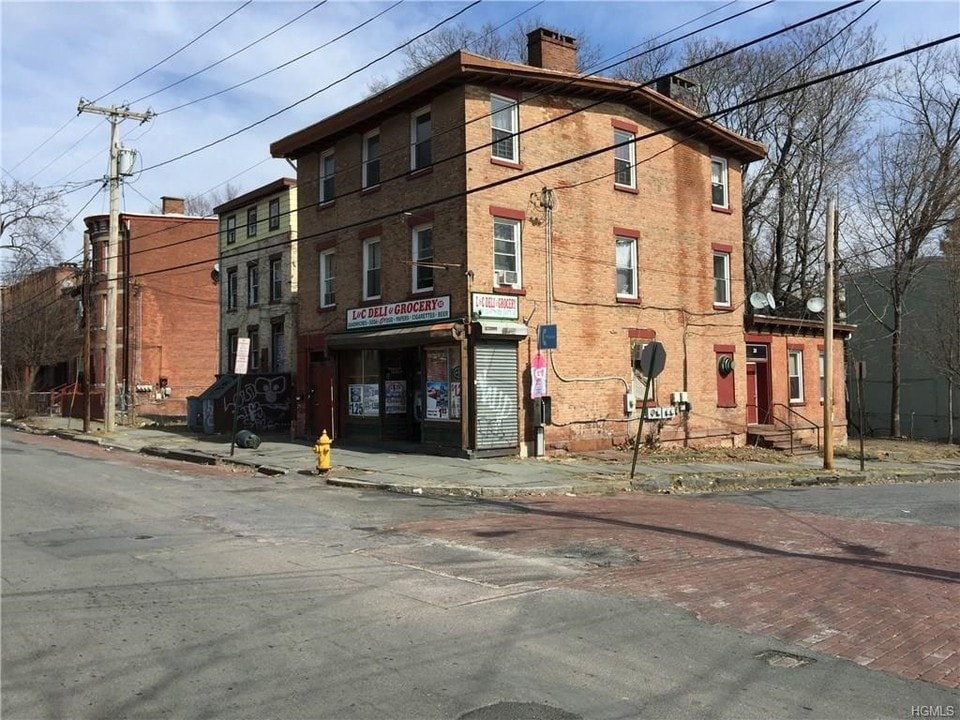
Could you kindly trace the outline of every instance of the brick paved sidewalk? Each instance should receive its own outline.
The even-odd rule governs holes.
[[[411,522],[395,529],[498,550],[594,559],[594,568],[563,584],[597,591],[663,599],[692,611],[704,621],[789,640],[810,649],[909,678],[960,689],[960,546],[955,529],[853,520],[810,513],[743,506],[704,499],[640,496],[609,498],[558,498],[523,503],[531,513],[489,514],[469,520]]]

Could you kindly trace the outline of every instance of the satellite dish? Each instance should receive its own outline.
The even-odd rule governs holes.
[[[220,275],[219,269],[220,267],[219,262],[215,263],[211,272],[211,279],[214,284],[218,284]]]
[[[806,302],[806,306],[809,311],[813,313],[818,313],[822,311],[825,306],[825,302],[823,298],[817,297],[812,297]]]
[[[765,295],[766,300],[770,309],[775,309],[776,305],[774,297],[771,292],[767,292]]]
[[[753,292],[749,298],[750,305],[755,309],[762,309],[767,307],[769,303],[767,294],[760,292]]]

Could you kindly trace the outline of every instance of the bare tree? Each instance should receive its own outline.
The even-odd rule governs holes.
[[[13,256],[1,273],[5,283],[10,283],[48,265],[54,264],[62,260],[62,250],[59,240],[60,235],[68,228],[68,217],[65,204],[60,192],[15,180],[3,180],[0,184],[0,250],[5,250]]]
[[[865,276],[884,288],[882,304],[889,309],[867,306],[867,310],[886,328],[890,335],[891,381],[890,429],[893,435],[900,435],[901,363],[905,298],[948,228],[955,222],[960,199],[960,51],[954,46],[936,48],[926,53],[910,56],[894,75],[888,100],[889,111],[887,123],[880,128],[863,157],[858,186],[861,203],[858,251],[868,267]]]

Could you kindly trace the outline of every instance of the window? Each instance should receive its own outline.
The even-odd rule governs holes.
[[[493,234],[494,238],[494,285],[501,286],[521,287],[520,276],[520,221],[503,218],[494,218]]]
[[[328,203],[333,201],[335,196],[335,158],[334,151],[330,150],[322,154],[320,158],[320,184],[319,203]]]
[[[368,188],[380,185],[380,131],[378,129],[367,133],[363,136],[362,153],[362,188]]]
[[[254,207],[247,210],[247,237],[255,237],[257,234],[257,208]]]
[[[380,350],[358,350],[345,352],[341,355],[342,361],[342,370],[347,386],[347,414],[351,417],[378,417],[380,413]]]
[[[730,253],[714,251],[713,256],[714,294],[714,305],[728,306],[731,304],[730,289]]]
[[[819,376],[820,400],[823,404],[825,397],[826,384],[825,379],[825,355],[824,351],[820,351],[818,360]]]
[[[279,198],[274,198],[269,201],[268,218],[269,216],[269,230],[271,231],[278,230],[280,226],[280,202]]]
[[[236,310],[238,303],[238,273],[236,267],[227,270],[226,295],[226,300],[227,310]]]
[[[270,258],[269,264],[270,276],[270,301],[274,302],[282,300],[283,296],[283,289],[282,282],[283,278],[282,265],[282,257]]]
[[[726,208],[729,206],[728,189],[728,180],[727,163],[725,159],[713,157],[711,163],[712,201],[713,206]]]
[[[428,420],[440,420],[444,421],[459,420],[461,416],[461,383],[460,350],[457,346],[426,350],[426,392],[424,406],[415,409],[415,413],[419,411],[420,416]]]
[[[233,373],[236,366],[239,333],[237,329],[230,329],[227,333],[228,364],[226,370],[229,373]]]
[[[491,124],[492,140],[491,153],[492,157],[513,162],[519,162],[518,132],[518,106],[516,100],[495,95],[491,95]]]
[[[412,236],[413,282],[413,292],[429,290],[433,289],[433,267],[420,264],[424,263],[432,263],[433,259],[432,242],[432,226],[429,225],[413,229]]]
[[[271,344],[272,366],[272,372],[277,373],[283,372],[284,360],[284,325],[282,320],[271,323]]]
[[[319,258],[320,300],[321,307],[329,307],[335,305],[336,301],[334,288],[335,274],[335,262],[336,258],[334,250],[328,250],[320,253]]]
[[[251,371],[258,371],[260,368],[259,327],[254,325],[247,328],[248,336],[250,340],[248,363],[248,369]]]
[[[633,340],[630,347],[631,355],[630,360],[633,371],[632,376],[631,391],[635,398],[636,406],[638,412],[642,412],[644,398],[649,402],[655,402],[656,396],[655,390],[656,384],[652,383],[648,391],[647,385],[652,381],[642,371],[637,360],[650,341],[644,340]]]
[[[617,128],[614,132],[614,143],[619,147],[615,147],[614,180],[616,186],[636,188],[635,167],[636,163],[635,154],[635,134]]]
[[[226,244],[234,244],[236,240],[236,215],[232,215],[226,218]]]
[[[415,171],[428,167],[432,164],[431,140],[432,134],[431,114],[430,108],[426,107],[418,111],[411,116],[411,170]]]
[[[632,237],[616,236],[616,261],[617,297],[638,298],[637,267],[637,239]]]
[[[363,247],[363,269],[364,291],[363,296],[364,300],[377,299],[381,294],[381,272],[380,237],[365,239]]]
[[[259,269],[257,264],[248,265],[247,290],[247,296],[248,306],[253,306],[258,304],[259,300]]]
[[[789,398],[790,402],[803,402],[804,398],[803,393],[803,355],[802,350],[788,350],[788,366]]]

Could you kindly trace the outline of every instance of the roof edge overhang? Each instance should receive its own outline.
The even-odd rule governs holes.
[[[817,336],[823,337],[825,333],[824,321],[817,320],[760,315],[745,315],[745,332],[761,334],[766,333],[788,335]],[[833,328],[834,339],[848,339],[856,329],[856,325],[835,322]]]
[[[282,191],[297,186],[297,180],[292,178],[283,177],[229,200],[226,202],[213,208],[213,213],[218,215],[243,206],[253,201]]]

